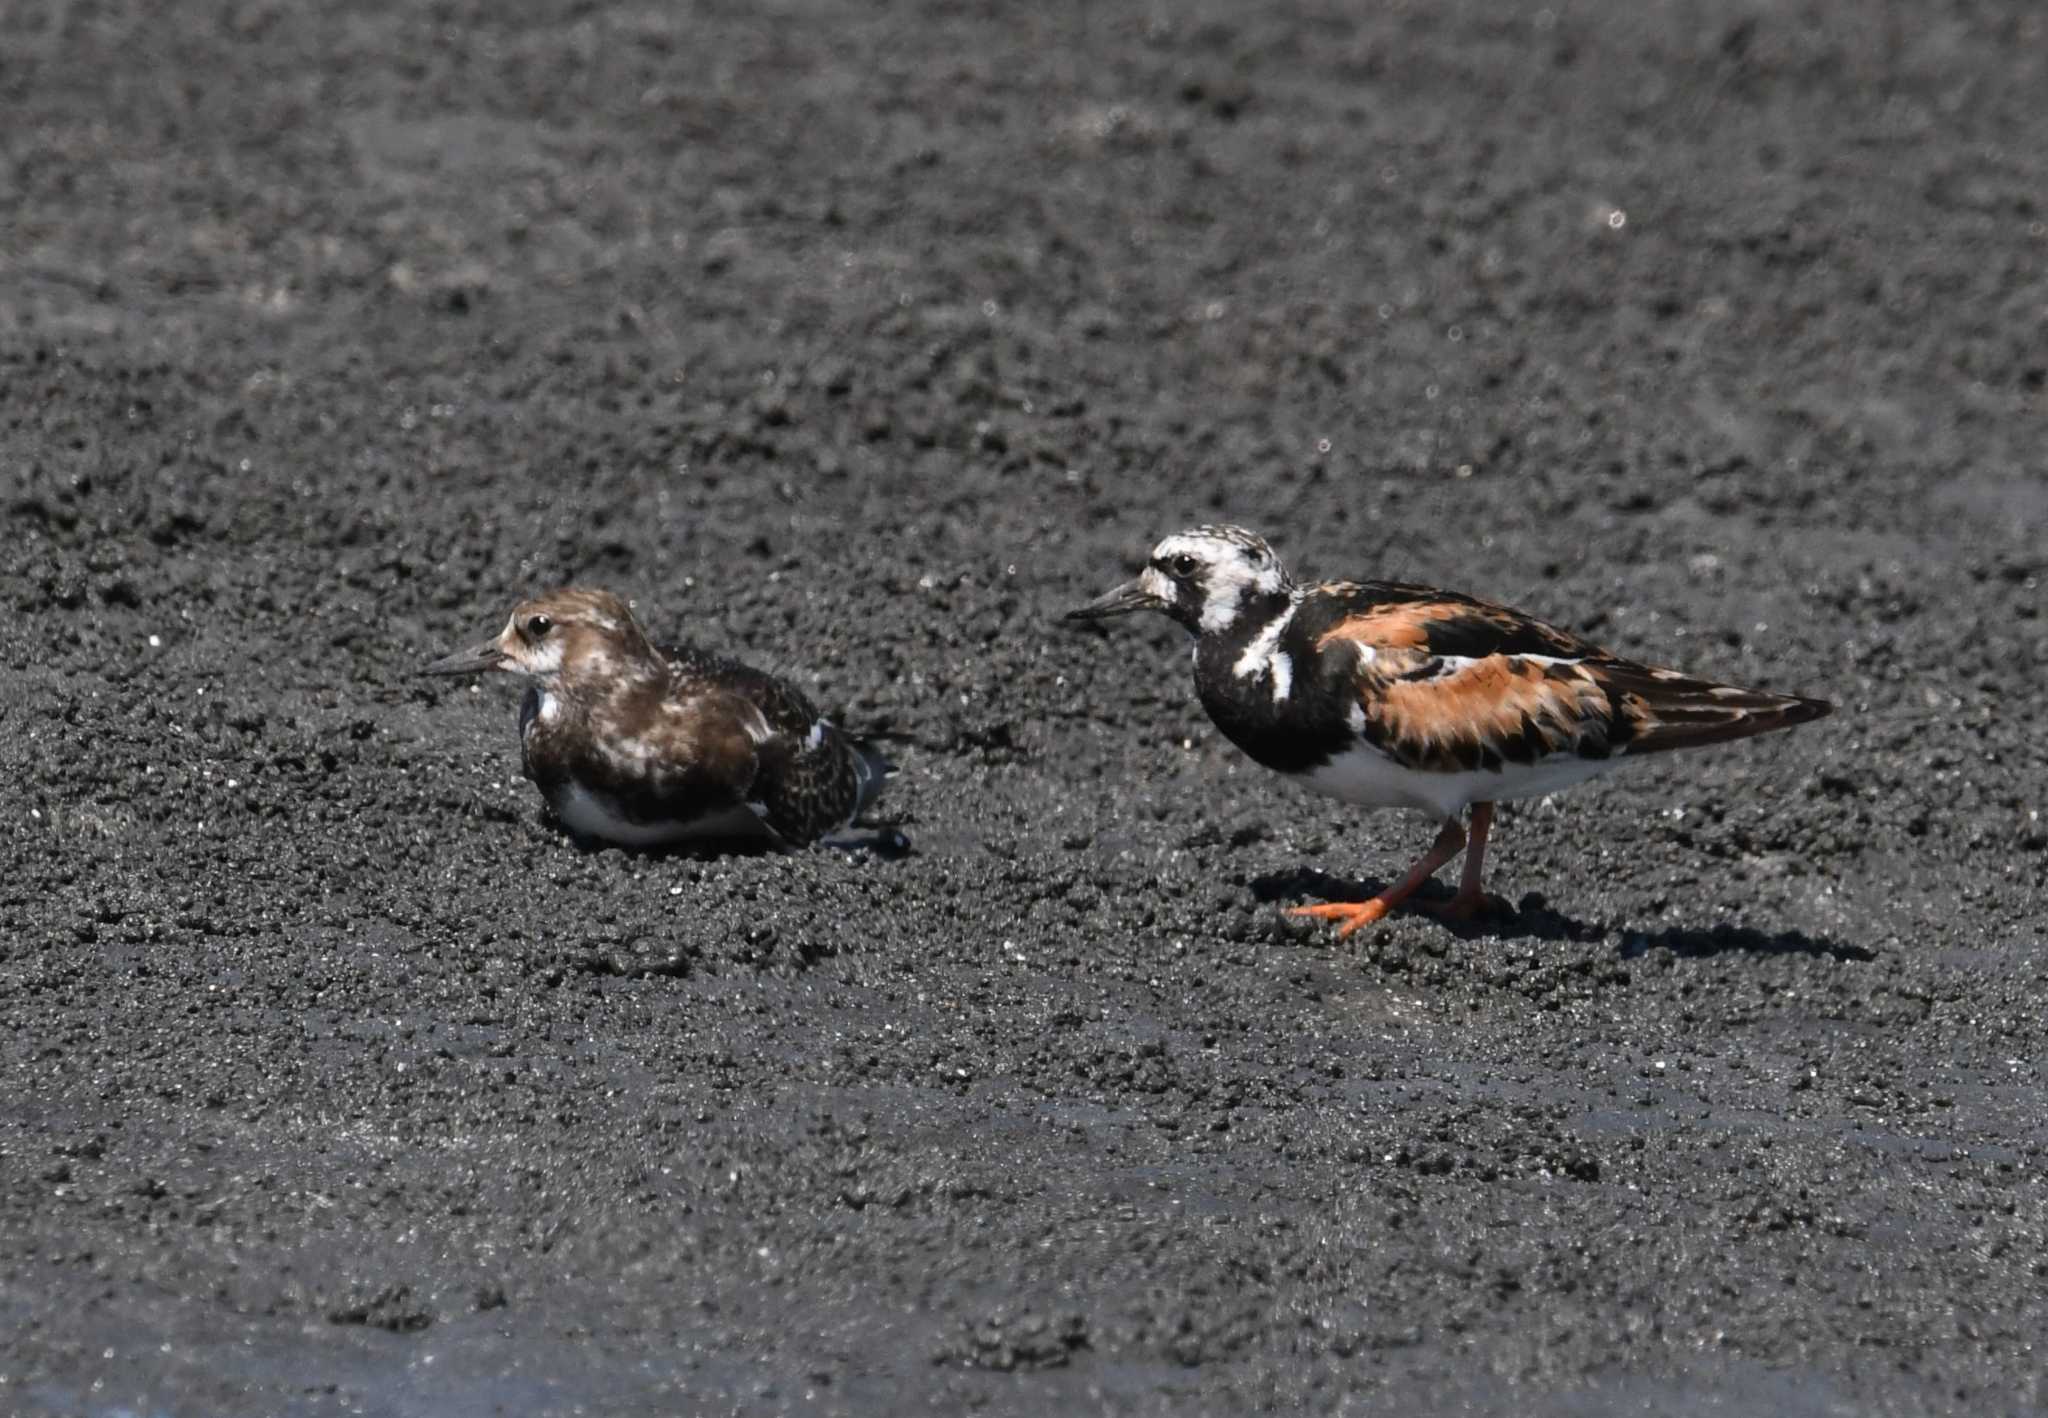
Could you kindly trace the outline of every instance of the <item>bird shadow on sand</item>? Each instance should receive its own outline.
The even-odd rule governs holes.
[[[1485,910],[1466,920],[1440,920],[1421,909],[1397,908],[1393,915],[1410,914],[1436,920],[1442,929],[1461,940],[1488,937],[1504,940],[1591,941],[1617,937],[1616,955],[1628,961],[1662,949],[1684,958],[1707,958],[1727,954],[1770,956],[1801,955],[1843,961],[1867,962],[1877,958],[1872,949],[1792,930],[1772,932],[1726,923],[1705,927],[1670,926],[1649,930],[1576,918],[1553,908],[1540,894],[1531,892],[1512,908]],[[1391,884],[1346,880],[1312,868],[1296,868],[1262,875],[1251,882],[1253,894],[1260,902],[1280,904],[1365,900]],[[1448,901],[1452,890],[1438,881],[1417,892],[1416,902]]]
[[[535,819],[542,830],[566,840],[582,854],[616,850],[653,860],[704,860],[732,856],[774,856],[808,849],[783,847],[762,836],[745,836],[691,839],[674,843],[628,846],[576,833],[544,812]],[[916,853],[912,839],[896,826],[862,827],[829,834],[812,844],[810,849],[836,852],[849,856],[865,853],[883,861],[896,862]]]
[[[1652,931],[1623,930],[1618,953],[1622,959],[1636,959],[1660,948],[1683,958],[1709,958],[1726,954],[1774,956],[1802,955],[1844,962],[1869,962],[1878,958],[1870,948],[1792,930],[1772,932],[1721,922],[1709,928],[1667,927]]]
[[[864,828],[833,834],[820,840],[815,846],[851,854],[865,851],[884,861],[898,861],[915,854],[916,849],[910,837],[899,828],[888,826],[875,828]]]

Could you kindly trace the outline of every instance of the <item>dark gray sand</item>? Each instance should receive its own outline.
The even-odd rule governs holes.
[[[2048,515],[2048,19],[2037,4],[1046,6],[291,4],[13,4],[0,7],[0,601],[0,1412],[37,1415],[1342,1412],[1801,1414],[2027,1412],[2048,1401],[2044,515]],[[1222,516],[1260,526],[1306,574],[1405,576],[1506,598],[1630,653],[1839,701],[1838,716],[1788,736],[1652,763],[1503,817],[1490,882],[1520,909],[1467,931],[1406,914],[1340,944],[1281,908],[1403,869],[1431,829],[1302,798],[1233,755],[1194,704],[1183,644],[1162,620],[1076,634],[1056,622],[1170,529]],[[902,763],[886,813],[915,849],[708,860],[575,849],[517,778],[513,685],[451,686],[412,671],[493,626],[520,594],[575,578],[632,594],[654,627],[787,670]]]

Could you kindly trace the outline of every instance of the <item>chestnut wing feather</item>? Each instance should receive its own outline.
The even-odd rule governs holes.
[[[1406,766],[1426,771],[1493,770],[1564,755],[1595,759],[1726,742],[1810,721],[1831,711],[1824,701],[1728,686],[1623,659],[1577,636],[1496,603],[1422,588],[1379,583],[1351,588],[1343,615],[1315,640],[1319,652],[1353,646],[1351,672],[1368,739]]]
[[[1321,636],[1319,645],[1344,639],[1376,648],[1416,649],[1432,656],[1479,659],[1495,655],[1533,655],[1571,659],[1601,658],[1605,653],[1586,640],[1503,605],[1470,596],[1399,583],[1342,583],[1325,588],[1339,595],[1342,615]]]
[[[1415,650],[1383,650],[1355,673],[1364,737],[1405,766],[1423,771],[1499,771],[1510,765],[1531,765],[1561,754],[1603,760],[1619,749],[1630,733],[1603,688],[1582,664],[1503,655],[1472,659],[1434,656]]]

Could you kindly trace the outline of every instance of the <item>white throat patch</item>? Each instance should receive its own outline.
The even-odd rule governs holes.
[[[519,672],[536,677],[548,677],[560,671],[563,660],[563,646],[559,637],[544,642],[538,647],[527,652],[516,664]]]

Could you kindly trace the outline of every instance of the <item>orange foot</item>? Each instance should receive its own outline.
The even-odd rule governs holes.
[[[1390,911],[1390,904],[1382,898],[1374,898],[1363,902],[1337,902],[1290,908],[1285,913],[1291,916],[1340,922],[1337,937],[1342,939],[1358,929],[1381,919]]]
[[[1446,901],[1417,901],[1413,903],[1416,908],[1448,921],[1467,921],[1480,914],[1506,915],[1513,914],[1513,907],[1503,898],[1490,892],[1475,892],[1468,894],[1462,891]]]

